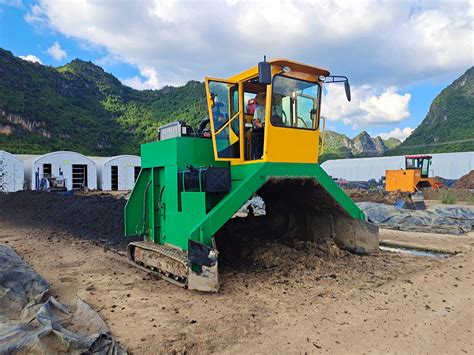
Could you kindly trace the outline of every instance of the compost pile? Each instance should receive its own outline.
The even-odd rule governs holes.
[[[459,179],[454,185],[455,188],[462,189],[474,189],[474,170],[471,170],[470,172]]]
[[[110,245],[123,247],[129,242],[124,238],[123,225],[123,212],[126,202],[125,198],[116,198],[111,196],[97,195],[62,195],[45,192],[20,191],[14,193],[0,194],[0,209],[2,216],[23,224],[33,223],[37,225],[54,228],[60,228],[84,238]]]
[[[409,203],[409,198],[401,193],[395,192],[388,192],[379,190],[373,191],[358,189],[344,189],[347,195],[355,202],[370,202],[383,203],[393,205],[396,201],[401,199],[405,200]]]
[[[277,233],[268,227],[268,219],[264,216],[258,217],[236,218],[231,220],[217,233],[215,238],[219,255],[220,268],[242,271],[259,269],[300,270],[315,270],[322,262],[350,254],[349,252],[339,249],[332,239],[304,240],[293,238],[289,238],[283,233]]]

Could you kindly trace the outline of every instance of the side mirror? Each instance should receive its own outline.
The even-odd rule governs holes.
[[[268,85],[271,84],[271,67],[270,63],[266,62],[266,58],[264,55],[264,61],[258,63],[258,73],[259,83],[264,85]]]
[[[350,85],[347,79],[344,83],[345,92],[347,100],[350,102],[351,100],[351,92]]]
[[[323,79],[325,83],[337,83],[344,82],[344,85],[346,97],[349,102],[351,101],[351,94],[350,85],[347,77],[345,76],[338,76],[330,75],[322,78],[325,78]]]

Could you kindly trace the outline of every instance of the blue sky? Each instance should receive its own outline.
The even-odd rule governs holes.
[[[330,128],[352,137],[364,130],[375,136],[405,138],[424,118],[434,97],[473,64],[474,42],[472,26],[474,12],[472,2],[454,1],[409,1],[397,2],[365,1],[356,6],[344,1],[324,2],[279,1],[254,3],[235,0],[216,2],[210,0],[198,2],[175,0],[126,1],[52,0],[0,0],[0,47],[10,50],[17,56],[35,56],[45,65],[60,66],[76,58],[93,61],[130,86],[140,89],[184,84],[188,79],[201,80],[206,75],[224,77],[253,65],[265,54],[270,57],[285,57],[329,68],[333,74],[347,75],[351,80],[354,100],[349,104],[344,102],[342,87],[329,88],[323,104]]]

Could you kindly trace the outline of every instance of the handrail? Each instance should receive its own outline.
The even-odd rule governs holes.
[[[239,111],[229,120],[213,134],[216,136],[222,132],[228,125],[230,125],[231,122],[239,115],[240,111]]]
[[[324,116],[323,118],[321,115],[320,120],[322,119],[323,121],[323,128],[321,132],[321,128],[320,130],[320,137],[322,132],[322,136],[320,147],[320,149],[318,155],[320,156],[324,153],[325,135],[326,120]]]

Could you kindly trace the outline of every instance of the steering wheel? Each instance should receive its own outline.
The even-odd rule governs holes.
[[[306,127],[304,128],[308,128],[308,126],[304,119],[298,116],[297,119],[302,121],[304,126]]]

